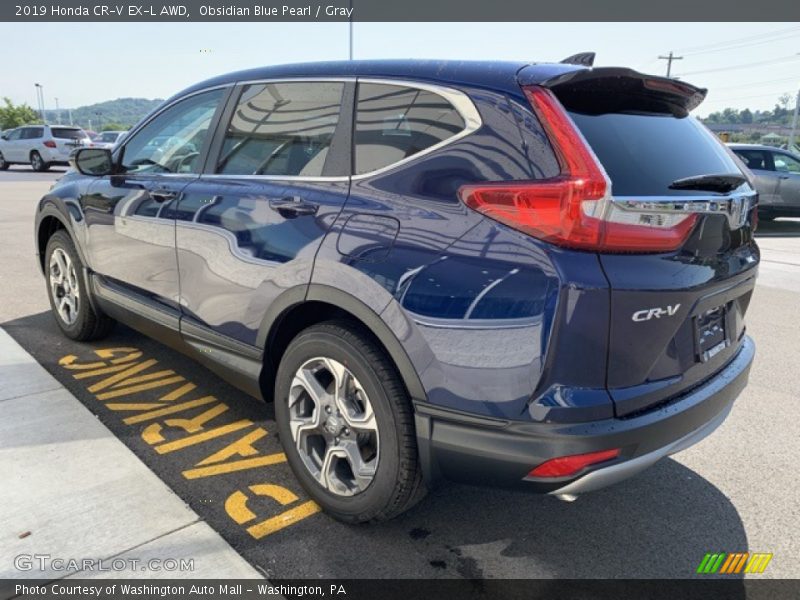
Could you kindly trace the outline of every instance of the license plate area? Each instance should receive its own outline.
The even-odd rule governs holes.
[[[701,362],[706,362],[730,345],[727,320],[728,305],[722,305],[706,311],[695,317],[695,346],[697,359]]]

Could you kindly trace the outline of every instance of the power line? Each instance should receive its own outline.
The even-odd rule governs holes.
[[[730,45],[735,43],[764,38],[793,31],[799,31],[800,27],[792,27],[779,30],[776,30],[759,34],[726,40],[724,41],[690,47],[681,48],[676,51],[681,52],[693,52],[697,50],[703,50],[707,48],[711,48]]]
[[[723,47],[695,52],[683,53],[688,56],[694,56],[713,53],[725,52],[742,48],[789,40],[796,39],[800,39],[800,34],[793,34],[784,36],[774,37],[770,39],[755,41]]]
[[[798,54],[788,56],[769,60],[768,60],[716,68],[689,72],[681,74],[681,77],[714,72],[726,71],[765,65],[768,64],[773,64],[798,60]]]
[[[774,83],[778,83],[790,81],[800,81],[800,76],[793,77],[783,78],[762,81],[748,82],[748,85],[754,86],[759,85]],[[715,86],[712,91],[720,90],[725,89],[734,89],[742,87],[741,83],[736,85],[728,86]]]

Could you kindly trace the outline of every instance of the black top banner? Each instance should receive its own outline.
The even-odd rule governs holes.
[[[543,0],[329,0],[322,2],[307,0],[136,0],[1,0],[0,5],[0,21],[36,22],[73,21],[140,22],[194,22],[233,21],[268,22],[428,22],[533,21],[537,22],[592,21],[750,22],[769,21],[800,21],[800,3],[796,0],[771,0],[768,11],[759,3],[718,0],[671,0],[667,2],[649,2],[642,0],[571,0],[567,3]]]

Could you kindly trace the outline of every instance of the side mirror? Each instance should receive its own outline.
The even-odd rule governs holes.
[[[104,148],[78,148],[70,158],[73,167],[83,174],[91,176],[103,176],[112,174],[113,170],[113,162],[111,150]]]
[[[4,140],[8,140],[8,135],[7,133],[3,133],[0,137],[0,138]]]

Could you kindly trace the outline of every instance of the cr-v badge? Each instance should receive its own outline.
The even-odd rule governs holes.
[[[653,318],[659,319],[663,316],[671,317],[675,315],[680,307],[680,303],[673,306],[668,305],[664,308],[659,307],[641,310],[636,312],[632,315],[632,320],[638,322],[647,321]]]

